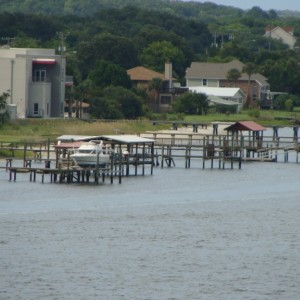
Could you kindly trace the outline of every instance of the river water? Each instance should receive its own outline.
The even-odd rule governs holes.
[[[179,166],[175,168],[155,168],[153,176],[148,169],[145,176],[123,178],[121,185],[116,181],[111,185],[108,181],[103,184],[53,184],[46,178],[43,185],[39,177],[35,183],[29,182],[29,174],[18,175],[16,182],[9,182],[6,170],[0,170],[0,299],[75,299],[154,299],[299,299],[300,291],[300,163],[243,163],[241,169],[203,169],[195,166],[189,170]]]

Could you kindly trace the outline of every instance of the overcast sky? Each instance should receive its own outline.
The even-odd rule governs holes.
[[[253,6],[257,6],[264,10],[268,10],[272,9],[277,10],[295,10],[300,11],[300,0],[284,0],[286,1],[280,0],[216,0],[206,1],[198,0],[194,0],[192,1],[203,2],[212,2],[219,5],[223,5],[237,7],[245,10],[248,9],[252,8]],[[191,1],[189,0],[183,0],[186,1]]]

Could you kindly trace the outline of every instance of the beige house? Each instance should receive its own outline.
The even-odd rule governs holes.
[[[38,117],[42,118],[55,117],[64,117],[65,79],[66,62],[65,58],[60,55],[56,55],[54,49],[44,49],[14,48],[4,47],[0,49],[0,94],[7,91],[10,95],[7,100],[7,104],[12,107],[16,106],[16,118]]]
[[[283,27],[278,26],[274,27],[269,26],[265,28],[265,33],[264,35],[265,37],[279,40],[284,44],[288,45],[289,47],[290,48],[294,48],[296,42],[296,38],[294,36],[294,28],[292,27],[287,27],[289,26]]]
[[[191,66],[186,70],[186,85],[189,89],[199,87],[227,88],[239,88],[245,96],[249,95],[250,98],[254,101],[262,100],[268,92],[270,88],[266,78],[262,75],[258,73],[252,74],[250,78],[250,86],[248,83],[249,78],[247,74],[242,72],[242,70],[245,65],[241,62],[237,60],[232,61],[227,63],[224,63],[192,62]],[[232,69],[236,69],[241,72],[241,76],[238,80],[234,81],[228,79],[228,72]]]

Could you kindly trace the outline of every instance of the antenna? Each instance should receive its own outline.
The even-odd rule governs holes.
[[[57,32],[57,34],[60,40],[60,45],[58,49],[59,52],[60,50],[62,56],[64,53],[65,51],[66,53],[65,41],[67,37],[69,34],[69,33],[68,31],[65,35],[63,32]]]

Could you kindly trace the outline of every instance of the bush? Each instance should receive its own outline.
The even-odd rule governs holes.
[[[249,111],[248,110],[248,115],[251,117],[257,118],[256,119],[260,117],[260,113],[259,109],[253,109]]]
[[[294,104],[292,99],[289,99],[285,101],[285,108],[287,111],[292,112],[294,107]]]

